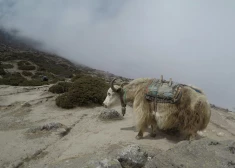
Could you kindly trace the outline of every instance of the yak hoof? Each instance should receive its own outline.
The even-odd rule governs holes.
[[[191,134],[187,136],[186,140],[190,141],[188,142],[190,143],[196,139],[196,135],[195,134]]]
[[[190,136],[189,139],[189,141],[190,143],[195,140],[195,137],[194,136]]]
[[[144,137],[142,136],[137,135],[135,138],[138,140],[142,139]]]

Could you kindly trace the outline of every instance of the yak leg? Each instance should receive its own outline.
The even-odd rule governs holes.
[[[137,135],[136,138],[138,140],[143,138],[143,130],[140,130]]]
[[[191,141],[195,140],[196,136],[196,133],[192,133],[194,134],[190,134],[189,136],[189,140],[191,143]]]
[[[155,116],[156,113],[157,112],[153,111],[151,117],[151,131],[150,136],[152,137],[156,137],[157,129],[158,129],[157,126],[157,122]]]
[[[137,136],[136,137],[137,141],[138,140],[143,138],[143,134],[145,130],[147,127],[146,123],[144,121],[143,123],[139,123],[137,128],[138,132]]]
[[[143,138],[143,134],[147,127],[148,127],[149,115],[148,113],[150,109],[149,108],[149,104],[141,99],[138,99],[134,101],[133,106],[133,111],[135,111],[136,117],[136,123],[137,121],[136,125],[138,133],[136,137],[136,139],[141,139]],[[141,97],[142,95],[140,94],[139,96]]]
[[[155,122],[151,124],[151,131],[150,136],[152,137],[156,137],[157,129],[157,124]]]
[[[186,138],[188,141],[189,139],[189,143],[190,143],[194,140],[196,139],[197,132],[191,132],[190,134],[189,132]]]
[[[142,139],[143,138],[143,134],[147,126],[145,125],[147,124],[143,124],[143,125],[139,130],[138,135],[137,133],[136,139]],[[150,135],[151,137],[155,137],[156,136],[157,128],[157,124],[156,123],[152,123],[151,126],[151,131]]]

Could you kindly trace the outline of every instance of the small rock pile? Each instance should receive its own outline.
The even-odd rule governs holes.
[[[111,109],[105,109],[100,113],[99,118],[101,120],[106,120],[104,121],[113,120],[122,120],[123,118],[123,116],[119,115],[121,114],[116,111],[117,110]]]
[[[117,159],[107,159],[107,158],[99,162],[92,162],[88,164],[89,165],[83,168],[141,168],[144,166],[148,159],[148,155],[147,152],[143,151],[142,150],[138,145],[129,145],[120,153]]]
[[[118,160],[116,159],[105,159],[101,161],[94,161],[92,162],[87,166],[83,168],[122,168],[122,167]]]
[[[66,126],[60,123],[55,122],[51,122],[53,123],[49,123],[41,126],[31,128],[26,131],[26,133],[37,133],[43,131],[49,131],[56,130],[60,128],[66,128]]]

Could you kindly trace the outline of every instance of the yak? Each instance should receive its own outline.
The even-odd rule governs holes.
[[[187,136],[186,139],[191,141],[195,139],[198,131],[204,130],[207,126],[209,122],[211,116],[211,112],[210,105],[205,94],[202,90],[197,87],[190,85],[177,85],[178,87],[177,93],[179,95],[176,101],[170,102],[159,101],[159,102],[155,100],[151,101],[146,98],[146,90],[153,81],[157,79],[153,78],[139,78],[135,79],[128,83],[125,83],[121,85],[114,85],[116,78],[115,78],[110,82],[110,87],[107,92],[107,95],[103,103],[106,108],[111,108],[117,105],[121,104],[123,117],[125,113],[126,104],[131,103],[134,111],[136,115],[136,128],[138,132],[136,139],[142,139],[144,133],[149,126],[151,126],[151,132],[150,136],[155,137],[158,130],[168,130],[175,129]],[[168,82],[172,84],[172,81]]]

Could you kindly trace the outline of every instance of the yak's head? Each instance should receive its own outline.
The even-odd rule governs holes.
[[[115,85],[114,86],[114,82],[116,79],[116,78],[112,80],[110,84],[110,87],[107,92],[107,95],[103,103],[104,107],[108,108],[112,108],[113,107],[121,104],[121,101],[123,92],[123,88],[124,84],[128,84],[127,83],[123,83],[121,86]]]

